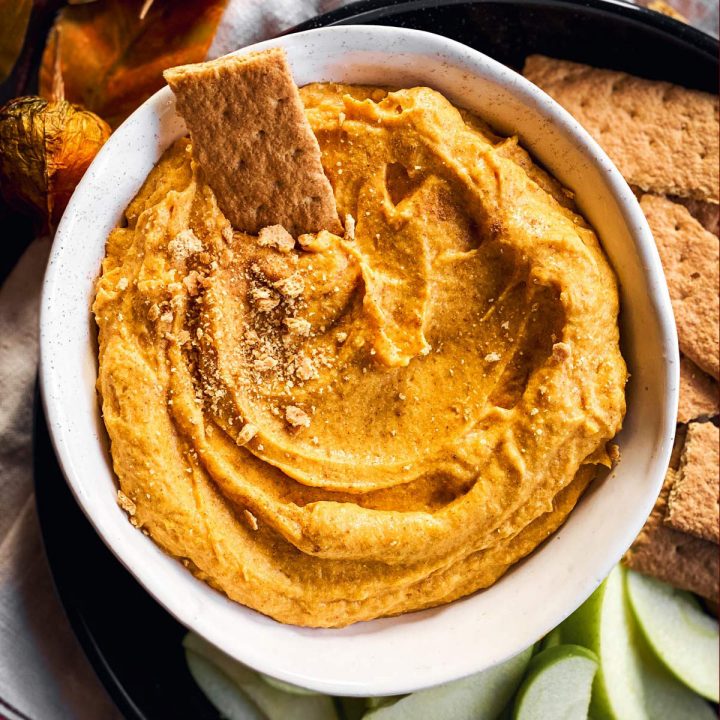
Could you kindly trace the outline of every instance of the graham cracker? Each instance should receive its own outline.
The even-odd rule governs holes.
[[[665,524],[675,529],[715,543],[720,542],[720,509],[718,496],[720,489],[719,469],[720,465],[720,430],[711,423],[690,423],[678,473],[669,495]]]
[[[214,192],[220,208],[235,228],[255,235],[265,226],[281,225],[294,236],[324,229],[342,233],[332,188],[323,170],[319,146],[305,115],[303,106],[283,49],[275,48],[264,51],[237,56],[229,56],[203,63],[176,67],[165,71],[164,76],[176,96],[177,110],[186,122],[192,138],[193,150],[208,183]]]
[[[720,389],[716,381],[697,367],[692,361],[681,355],[680,366],[680,387],[678,413],[678,422],[683,423],[700,420],[706,420],[720,413]]]
[[[678,332],[678,338],[681,351],[703,370],[717,379],[719,374],[720,312],[720,242],[716,236],[706,230],[693,218],[685,207],[659,196],[644,195],[640,202],[657,245],[668,285]]]
[[[676,530],[665,525],[664,521],[670,489],[676,478],[675,472],[669,468],[662,490],[654,508],[643,529],[623,558],[623,562],[632,569],[670,584],[675,587],[693,592],[714,602],[718,602],[720,582],[720,554],[716,544]]]
[[[583,125],[605,150],[628,182],[647,192],[718,202],[719,170],[719,149],[718,96],[687,89],[664,82],[650,81],[621,72],[606,70],[532,54],[527,58],[523,74],[561,104]]]

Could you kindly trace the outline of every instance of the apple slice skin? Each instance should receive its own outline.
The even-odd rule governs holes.
[[[250,700],[228,676],[217,668],[214,664],[190,649],[186,649],[185,654],[187,666],[193,679],[213,706],[228,720],[266,720],[265,716]]]
[[[675,589],[664,583],[628,570],[626,574],[626,590],[638,625],[645,639],[658,661],[680,681],[705,698],[717,702],[720,698],[720,641],[717,621],[706,614],[693,596],[686,592]]]
[[[261,679],[258,673],[234,660],[194,633],[188,633],[183,640],[184,648],[207,660],[228,677],[261,711],[261,717],[265,720],[286,720],[290,717],[294,720],[338,720],[334,702],[329,696],[319,695],[300,695],[279,690]]]
[[[534,650],[530,647],[521,653],[501,664],[470,677],[410,694],[394,703],[377,708],[366,713],[363,720],[496,720],[511,699],[521,681]]]
[[[549,632],[540,642],[540,652],[563,643],[561,629],[559,626]]]
[[[586,720],[591,697],[593,681],[599,666],[597,656],[585,647],[568,644],[558,644],[545,649],[532,658],[524,680],[517,694],[512,715],[513,720],[547,720],[551,717],[566,720]],[[565,671],[565,678],[558,678],[558,673]],[[558,681],[564,684],[558,686]]]

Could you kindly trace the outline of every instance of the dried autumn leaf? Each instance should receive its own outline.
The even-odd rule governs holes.
[[[165,84],[161,72],[171,66],[204,60],[228,0],[196,0],[192,2],[178,2],[174,0],[155,0],[147,9],[144,0],[100,0],[91,4],[67,6],[59,13],[44,52],[40,72],[40,95],[50,98],[57,43],[66,97],[70,101],[79,103],[101,116],[115,127],[149,96]],[[144,8],[148,11],[144,17],[139,17]]]
[[[0,82],[4,81],[10,74],[21,51],[24,41],[30,17],[32,6],[32,0],[0,0],[0,59]]]
[[[13,99],[0,109],[0,190],[7,203],[18,209],[31,212],[40,219],[43,229],[51,229],[57,224],[76,186],[90,163],[111,133],[111,129],[102,119],[78,106],[63,100],[51,102],[39,97],[32,96]]]

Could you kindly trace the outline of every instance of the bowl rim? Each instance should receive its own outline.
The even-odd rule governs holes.
[[[63,287],[56,261],[68,244],[76,212],[82,202],[84,189],[96,175],[102,175],[102,162],[113,150],[113,143],[122,129],[146,114],[155,115],[172,99],[170,88],[164,87],[141,105],[116,131],[100,152],[76,190],[59,225],[43,285],[40,319],[40,388],[52,445],[65,478],[75,499],[102,540],[149,594],[183,625],[194,630],[212,643],[258,670],[283,680],[334,695],[389,695],[409,692],[466,676],[481,669],[470,659],[447,666],[414,668],[412,678],[382,678],[369,680],[308,678],[300,672],[278,669],[263,653],[241,652],[228,645],[228,639],[222,628],[212,626],[181,598],[161,588],[129,559],[129,550],[114,543],[106,527],[95,517],[89,497],[84,496],[63,428],[53,390],[61,381],[50,360],[52,339],[59,331],[52,301],[57,288]],[[336,35],[341,47],[343,37],[352,34],[391,36],[419,40],[427,46],[425,54],[460,53],[466,60],[481,64],[496,77],[494,81],[513,79],[521,88],[527,102],[538,106],[591,154],[613,196],[627,225],[636,229],[631,234],[646,271],[652,291],[650,300],[656,317],[665,360],[664,384],[667,389],[662,420],[662,438],[652,459],[653,467],[667,466],[674,436],[679,382],[679,360],[674,319],[658,254],[647,223],[631,190],[604,152],[572,116],[536,87],[509,68],[462,43],[425,31],[393,27],[358,25],[341,25],[309,30],[256,43],[230,54],[238,54],[299,43],[311,36]],[[638,533],[655,502],[665,473],[654,470],[656,494],[647,496],[634,518],[616,537],[611,550],[604,552],[605,561],[576,585],[574,605],[548,623],[541,624],[536,637],[542,636],[587,598],[616,563]],[[256,613],[211,590],[221,602],[231,603],[234,608]],[[495,654],[492,666],[515,653],[506,650]],[[185,571],[187,582],[206,585]],[[388,619],[381,619],[358,624],[365,626]],[[313,633],[334,632],[314,629]]]

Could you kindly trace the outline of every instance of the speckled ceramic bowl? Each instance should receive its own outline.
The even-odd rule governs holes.
[[[534,642],[584,601],[630,545],[655,502],[668,461],[675,425],[678,385],[678,356],[675,327],[663,274],[650,232],[633,195],[606,155],[570,116],[541,91],[504,66],[455,41],[419,31],[385,27],[347,26],[310,31],[254,45],[252,51],[278,45],[286,48],[297,83],[336,81],[400,86],[429,85],[457,104],[473,110],[505,134],[517,133],[526,147],[575,193],[579,206],[598,232],[621,283],[623,349],[631,373],[626,424],[619,438],[623,459],[607,478],[590,488],[562,528],[490,589],[440,608],[355,625],[341,630],[315,630],[283,625],[235,603],[198,580],[131,525],[116,503],[116,486],[94,385],[97,371],[95,332],[90,307],[107,236],[165,148],[186,131],[169,89],[163,89],[141,106],[112,136],[79,184],[57,232],[44,286],[41,315],[41,387],[55,451],[75,497],[101,537],[137,579],[173,616],[237,659],[280,679],[337,695],[399,694],[464,676],[496,664]]]

